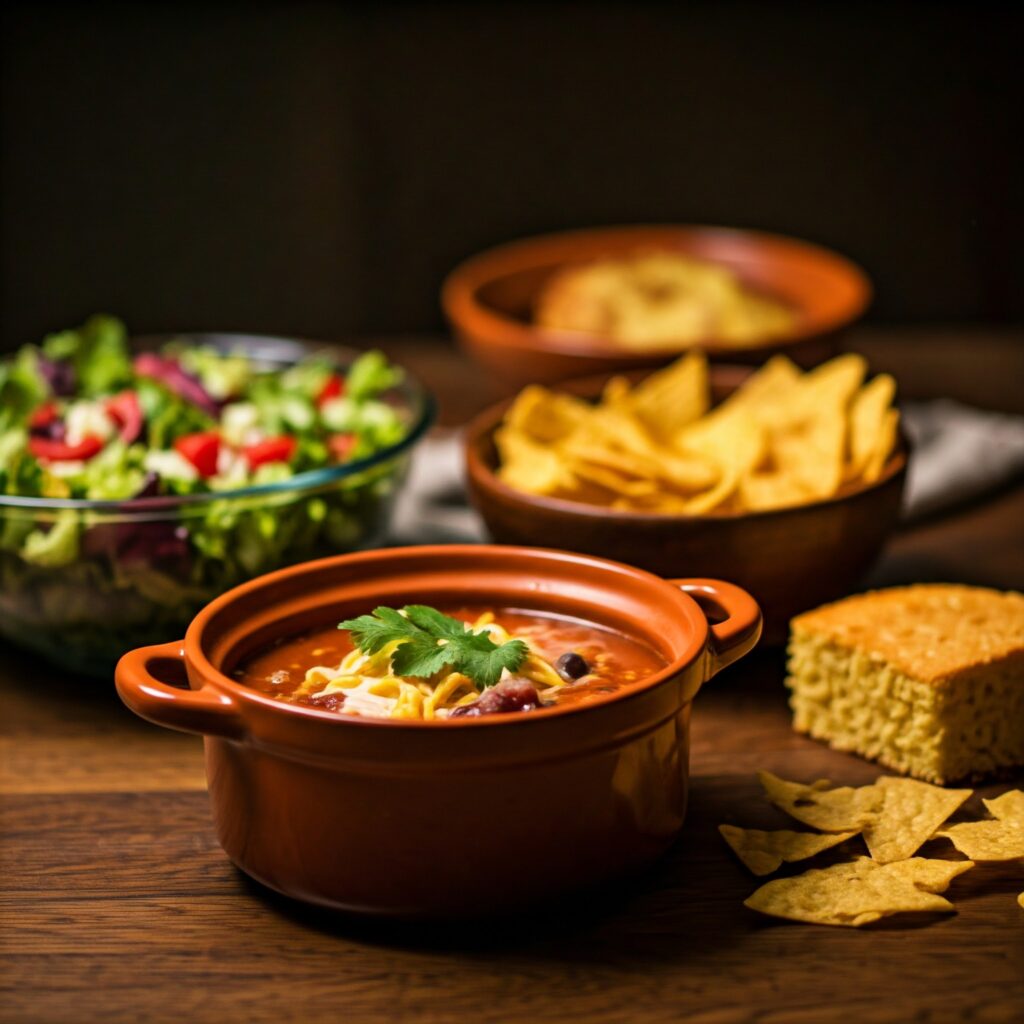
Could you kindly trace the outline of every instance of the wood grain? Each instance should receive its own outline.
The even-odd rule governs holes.
[[[513,920],[461,926],[411,926],[334,916],[292,904],[245,879],[222,855],[213,836],[204,786],[200,743],[141,723],[120,706],[111,686],[67,678],[10,649],[0,649],[0,1022],[268,1021],[565,1022],[790,1022],[1017,1021],[1024,1006],[1024,914],[1014,898],[1024,885],[1020,866],[981,866],[953,883],[956,915],[891,921],[860,931],[796,925],[759,918],[741,904],[757,884],[716,835],[719,822],[778,828],[785,820],[761,798],[753,772],[763,766],[794,778],[863,783],[880,773],[874,766],[797,736],[789,729],[779,653],[761,653],[711,682],[695,703],[691,807],[684,837],[657,868],[637,879]],[[980,506],[902,533],[872,579],[889,583],[940,577],[1006,586],[1024,585],[1024,489],[1015,488]],[[493,865],[473,865],[470,879],[487,878]]]

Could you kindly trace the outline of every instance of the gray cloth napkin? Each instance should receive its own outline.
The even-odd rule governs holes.
[[[1024,474],[1024,417],[981,411],[947,399],[903,405],[903,424],[914,445],[904,502],[904,519],[908,521],[937,513],[981,496]],[[398,501],[392,528],[393,544],[481,542],[487,539],[484,526],[466,498],[461,434],[454,432],[430,437],[417,448],[408,483]]]
[[[488,537],[481,519],[469,504],[466,492],[461,431],[430,435],[416,448],[406,485],[397,500],[391,530],[391,541],[396,544],[481,543]]]
[[[946,399],[927,402],[909,403],[902,408],[904,426],[914,446],[904,498],[904,519],[911,520],[937,513],[967,501],[978,498],[1024,475],[1024,417],[983,411]]]

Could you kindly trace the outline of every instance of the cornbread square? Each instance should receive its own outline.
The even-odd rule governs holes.
[[[855,595],[796,617],[791,624],[787,680],[795,730],[826,741],[836,749],[855,752],[897,771],[939,784],[1000,774],[1024,764],[1024,594],[957,585],[915,585]]]

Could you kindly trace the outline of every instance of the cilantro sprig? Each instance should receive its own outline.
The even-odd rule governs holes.
[[[471,679],[481,690],[493,686],[500,680],[503,670],[516,671],[528,655],[528,646],[522,640],[511,640],[498,646],[484,629],[474,633],[467,624],[424,605],[407,605],[399,611],[388,607],[378,607],[371,614],[340,622],[338,628],[350,631],[356,647],[366,654],[375,654],[393,641],[400,642],[391,656],[392,669],[397,675],[421,678],[431,676],[445,668],[462,673]]]

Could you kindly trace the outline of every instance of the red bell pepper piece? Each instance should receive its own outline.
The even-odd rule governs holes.
[[[44,429],[54,423],[58,418],[58,409],[55,402],[49,401],[39,406],[32,412],[28,423],[30,430],[37,430]]]
[[[346,389],[346,385],[344,379],[337,374],[331,374],[326,381],[316,399],[316,406],[321,407],[331,399],[343,396]]]
[[[116,423],[121,437],[126,443],[130,444],[136,440],[141,433],[143,424],[143,414],[136,393],[132,391],[124,391],[109,398],[105,403],[105,410]]]
[[[343,433],[330,436],[327,442],[329,450],[337,461],[344,461],[348,458],[356,444],[357,438],[355,434],[351,433]]]
[[[202,477],[206,478],[216,474],[221,441],[219,435],[213,432],[199,432],[179,437],[174,443],[174,448],[193,465]]]
[[[248,446],[243,449],[243,453],[249,464],[250,470],[254,470],[261,465],[276,462],[288,462],[293,455],[297,446],[297,442],[294,437],[282,435],[265,439],[257,443]]]
[[[31,453],[38,458],[50,461],[82,461],[90,459],[101,451],[103,447],[103,440],[93,434],[85,437],[78,443],[74,445],[44,437],[30,437],[28,441],[28,448]]]

